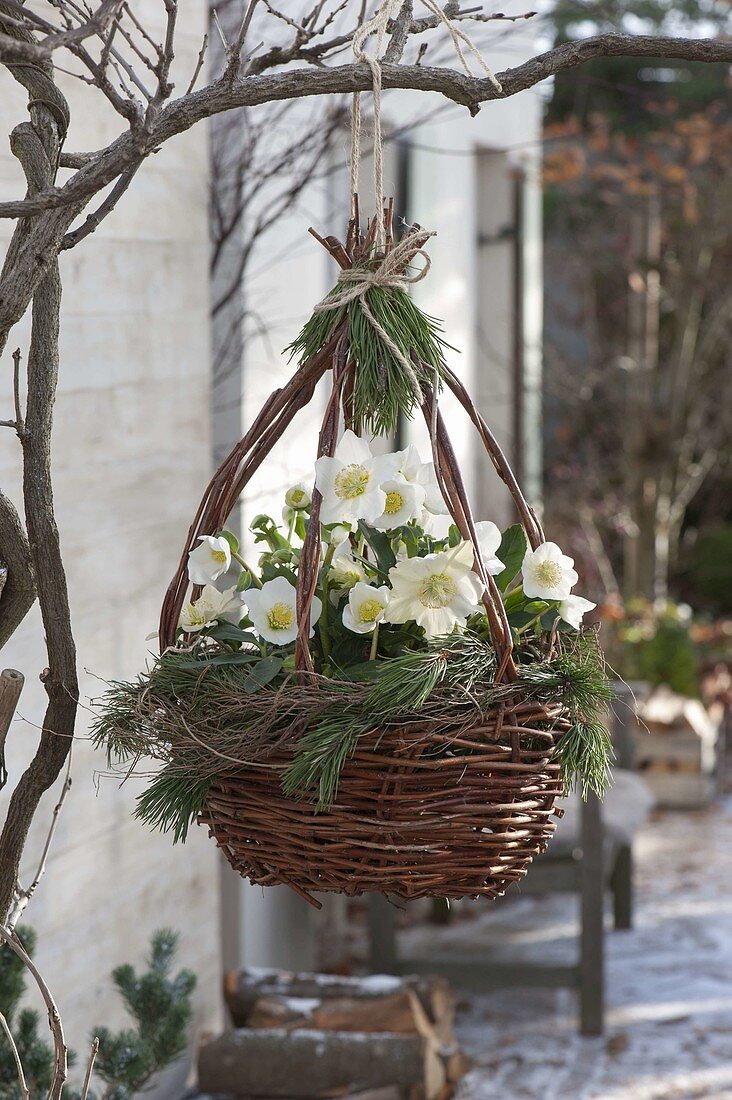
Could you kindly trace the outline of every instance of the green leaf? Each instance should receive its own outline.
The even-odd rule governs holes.
[[[265,514],[258,514],[250,525],[250,531],[255,534],[255,542],[266,542],[271,551],[284,550],[291,550],[290,545],[286,538],[280,534],[279,530],[273,519]]]
[[[178,665],[181,669],[204,672],[208,667],[252,665],[257,663],[260,659],[259,652],[253,652],[229,651],[231,652],[220,653],[208,659],[194,660],[181,660]]]
[[[389,539],[386,534],[366,525],[363,521],[359,521],[358,528],[375,556],[379,570],[385,574],[396,564],[396,558]]]
[[[234,554],[238,553],[239,547],[239,541],[236,535],[227,530],[221,530],[219,533],[219,537],[223,538],[228,542],[232,552]]]
[[[522,610],[528,599],[524,594],[522,586],[519,585],[505,597],[503,601],[506,612],[510,615],[512,611]]]
[[[295,587],[297,583],[297,578],[293,569],[281,564],[280,565],[268,558],[264,558],[261,563],[261,577],[263,582],[269,581],[277,577],[284,577]]]
[[[453,548],[459,544],[462,540],[462,536],[458,527],[454,523],[450,525],[448,533],[448,544],[450,548]]]
[[[504,592],[517,574],[520,568],[528,546],[526,534],[521,524],[514,524],[505,531],[496,555],[504,564],[506,568],[494,578],[500,591]]]
[[[254,586],[253,576],[249,570],[245,569],[240,575],[236,587],[236,592],[240,592],[245,591]]]
[[[258,639],[256,635],[237,626],[231,623],[225,622],[219,622],[216,626],[208,631],[208,635],[212,638],[218,641],[234,641],[243,644],[258,644]]]
[[[418,555],[420,547],[420,541],[421,533],[419,528],[404,525],[398,531],[399,536],[404,543],[408,557],[411,558]]]
[[[284,659],[276,656],[271,656],[260,660],[247,678],[242,683],[243,690],[248,694],[252,694],[269,683],[275,678],[282,668],[284,663]]]

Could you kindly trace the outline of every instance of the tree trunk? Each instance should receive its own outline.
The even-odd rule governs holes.
[[[72,633],[68,595],[55,517],[51,473],[51,439],[58,374],[61,289],[58,260],[56,253],[46,260],[45,272],[33,296],[31,337],[27,368],[27,406],[20,436],[23,454],[23,489],[29,547],[46,639],[48,667],[41,676],[49,699],[36,754],[14,789],[0,839],[0,923],[5,921],[12,905],[23,848],[40,799],[56,780],[71,749],[78,699],[75,646]],[[54,184],[63,133],[59,111],[48,95],[30,102],[31,123],[20,124],[13,132],[10,144],[26,175],[29,197]],[[32,96],[41,94],[35,85],[39,79],[43,88],[52,83],[50,73],[29,65],[22,79]],[[33,229],[33,218],[18,228],[14,240],[25,245]]]

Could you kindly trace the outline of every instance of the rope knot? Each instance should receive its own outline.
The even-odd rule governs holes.
[[[345,268],[339,273],[337,283],[343,288],[316,305],[313,312],[322,312],[329,309],[336,309],[358,298],[364,298],[368,290],[375,287],[386,288],[404,288],[425,278],[431,268],[431,260],[424,248],[427,240],[436,234],[432,231],[427,231],[414,225],[397,244],[390,250],[372,267],[357,267]],[[407,274],[407,270],[413,263],[418,255],[425,261],[423,267],[411,274]]]
[[[376,333],[401,365],[409,381],[416,401],[421,405],[423,398],[421,387],[413,366],[406,352],[400,348],[372,313],[366,297],[368,290],[375,288],[404,288],[425,278],[431,266],[431,260],[424,248],[427,240],[436,234],[432,231],[427,231],[414,225],[397,244],[382,257],[375,267],[355,267],[342,269],[338,277],[336,290],[316,305],[313,312],[320,313],[346,307],[354,300],[359,299],[361,311]],[[412,274],[405,273],[418,255],[424,259],[424,266]]]

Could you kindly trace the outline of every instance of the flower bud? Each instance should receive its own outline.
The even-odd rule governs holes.
[[[285,503],[287,507],[297,511],[301,511],[307,509],[311,503],[311,493],[301,484],[296,484],[289,489],[285,495]]]

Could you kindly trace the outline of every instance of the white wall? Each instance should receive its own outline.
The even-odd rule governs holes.
[[[144,664],[161,601],[210,468],[207,177],[206,130],[201,127],[175,140],[145,164],[117,210],[86,243],[61,257],[64,286],[60,380],[54,439],[56,501],[79,655],[82,699],[101,693],[101,679],[132,677]],[[183,849],[134,820],[130,814],[144,781],[130,780],[121,790],[113,779],[96,779],[105,762],[86,742],[87,713],[82,709],[74,752],[74,781],[43,882],[25,916],[39,935],[38,962],[59,1002],[71,1045],[83,1052],[90,1029],[97,1023],[119,1025],[124,1020],[107,973],[122,961],[142,962],[152,930],[169,924],[181,932],[180,962],[197,972],[196,1027],[209,1026],[218,1015],[220,974],[218,931],[218,857],[214,844],[198,829]],[[28,680],[8,743],[11,784],[33,753],[45,698],[37,677],[46,662],[39,614],[35,608],[2,654],[3,665],[22,669]],[[73,119],[66,150],[98,148],[124,125],[76,82],[65,81]],[[192,71],[204,28],[205,2],[185,3],[178,25],[179,79]],[[19,506],[19,445],[10,431],[0,433],[0,483]],[[25,96],[4,71],[0,77],[0,124],[4,134],[25,117]],[[22,880],[26,882],[39,854],[58,788],[45,797],[23,860]],[[22,179],[4,140],[0,149],[0,194],[6,199],[22,193]],[[11,416],[11,363],[7,354],[0,373],[0,418]],[[138,0],[135,12],[155,25],[161,7],[152,0]],[[9,348],[27,348],[28,324],[23,322],[11,336]],[[11,225],[1,222],[0,241],[5,244]]]
[[[485,103],[476,119],[452,108],[413,132],[410,177],[413,182],[409,217],[438,232],[429,249],[433,263],[429,277],[415,286],[413,295],[427,313],[443,319],[446,337],[457,350],[446,354],[448,364],[460,377],[512,462],[514,447],[512,413],[513,242],[481,244],[481,236],[497,234],[512,221],[512,167],[519,166],[526,172],[528,202],[534,215],[538,193],[540,103],[536,95],[529,91],[507,100]],[[501,525],[512,521],[510,499],[452,397],[444,396],[442,406],[478,518],[492,519]],[[541,329],[541,301],[535,290],[541,286],[541,222],[533,215],[529,228],[530,241],[525,258],[526,280],[532,295],[524,299],[524,307],[532,321],[531,351],[535,374],[540,368],[538,341]],[[490,57],[494,69],[516,62],[511,58]]]

